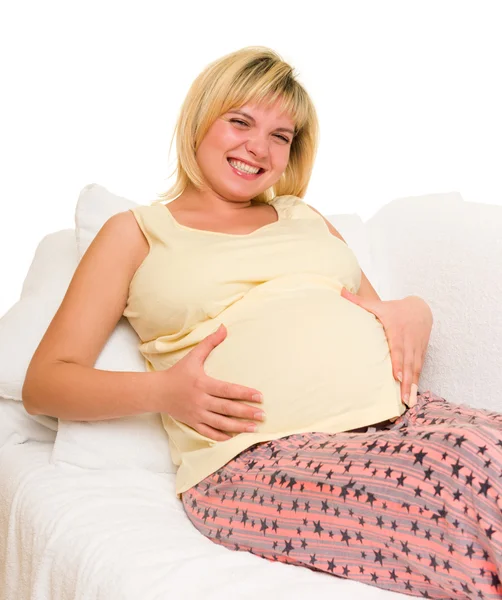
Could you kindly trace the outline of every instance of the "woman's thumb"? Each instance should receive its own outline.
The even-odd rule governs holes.
[[[222,342],[226,334],[226,329],[222,323],[216,330],[204,338],[193,350],[194,354],[199,358],[203,363],[207,357],[210,353],[218,344]]]
[[[226,335],[226,329],[225,327],[222,323],[213,333],[208,336],[208,338],[213,344],[215,341],[215,337],[217,341],[218,344],[223,338],[222,336]]]

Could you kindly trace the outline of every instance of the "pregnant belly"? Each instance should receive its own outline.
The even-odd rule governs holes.
[[[257,422],[258,432],[278,432],[287,430],[336,432],[372,424],[402,414],[404,408],[400,399],[400,385],[393,377],[389,348],[383,327],[374,315],[340,296],[335,289],[308,288],[278,294],[248,296],[218,317],[227,326],[227,337],[211,351],[204,364],[205,372],[214,378],[255,388],[263,392],[264,400],[265,422]]]

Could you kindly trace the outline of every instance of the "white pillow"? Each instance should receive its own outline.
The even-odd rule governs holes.
[[[0,447],[7,443],[23,443],[28,440],[53,441],[58,427],[58,420],[48,416],[27,414],[22,401],[22,388],[30,360],[58,307],[72,277],[77,261],[77,254],[74,229],[68,229],[47,235],[39,243],[23,284],[20,298],[0,320]]]
[[[63,462],[86,468],[144,468],[155,472],[176,473],[176,468],[171,459],[167,434],[158,413],[145,413],[141,415],[94,422],[65,421],[44,415],[28,415],[22,402],[22,388],[30,360],[60,305],[79,260],[105,221],[115,213],[136,206],[134,202],[114,196],[101,187],[92,185],[82,189],[76,212],[77,229],[62,230],[45,236],[39,244],[24,282],[20,299],[0,320],[0,446],[6,443],[22,443],[30,439],[53,442],[52,463]],[[138,349],[139,338],[123,316],[106,343],[94,366],[98,369],[120,371],[145,371],[144,360]],[[76,232],[79,236],[80,246],[76,244]]]
[[[164,428],[159,413],[143,413],[143,414],[96,421],[75,421],[60,419],[51,459],[52,464],[65,463],[84,468],[97,469],[141,468],[162,473],[177,473],[171,458],[167,433]],[[97,369],[115,371],[145,371],[144,359],[138,350],[139,338],[126,319],[122,316],[93,366]]]
[[[54,443],[56,437],[57,427],[57,419],[53,419],[49,417],[31,416],[27,413],[22,402],[12,399],[0,398],[0,449],[6,444],[22,444],[30,440],[42,442]]]
[[[77,203],[75,217],[75,233],[77,245],[77,251],[79,259],[81,258],[97,234],[100,229],[109,218],[115,214],[137,207],[138,204],[126,198],[114,194],[110,192],[102,186],[97,184],[89,184],[81,190]],[[143,204],[150,204],[147,200]]]
[[[80,421],[60,420],[51,460],[52,464],[65,463],[85,468],[97,469],[118,468],[144,468],[155,472],[176,473],[177,469],[171,458],[167,433],[164,428],[159,413],[144,413],[144,414],[97,421]],[[96,183],[83,188],[78,199],[75,218],[76,224],[75,235],[78,260],[83,256],[94,238],[106,221],[115,214],[137,206],[134,202],[115,195]],[[126,318],[122,317],[103,348],[94,365],[96,369],[116,371],[145,371],[145,361],[138,348],[140,340]]]
[[[30,360],[49,324],[58,308],[71,279],[77,263],[77,249],[75,243],[75,232],[71,228],[45,236],[38,245],[23,285],[20,298],[0,320],[0,397],[22,401],[22,388]]]
[[[431,307],[434,319],[429,346],[420,379],[420,389],[430,390],[452,402],[498,412],[502,411],[500,392],[502,381],[500,358],[502,354],[502,314],[500,310],[500,299],[502,295],[502,206],[464,201],[460,193],[450,192],[400,198],[386,204],[366,222],[366,232],[375,266],[374,282],[382,299],[394,299],[416,294],[425,299]]]

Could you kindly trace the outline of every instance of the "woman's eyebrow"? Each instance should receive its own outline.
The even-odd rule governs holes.
[[[240,110],[232,110],[227,112],[237,114],[239,114],[244,116],[250,120],[254,122],[255,122],[255,120],[252,116],[245,112]],[[275,129],[278,131],[283,131],[288,132],[294,135],[295,132],[289,128],[281,127]]]

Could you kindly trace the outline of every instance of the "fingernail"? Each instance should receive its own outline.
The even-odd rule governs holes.
[[[411,388],[411,397],[410,406],[414,406],[416,404],[417,400],[418,387],[417,384],[412,383]]]
[[[397,376],[397,378],[402,384],[402,380],[403,376],[402,372],[399,372]]]
[[[257,419],[263,420],[264,418],[264,413],[263,411],[259,411],[254,413],[254,418]]]
[[[257,428],[256,425],[249,425],[246,430],[249,432],[253,432],[256,431]]]
[[[252,396],[252,398],[253,400],[262,402],[263,400],[263,395],[261,394],[256,394]]]
[[[407,392],[404,396],[403,400],[405,404],[408,404],[409,396],[409,395]]]

